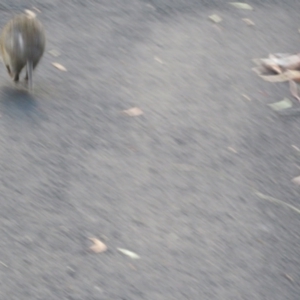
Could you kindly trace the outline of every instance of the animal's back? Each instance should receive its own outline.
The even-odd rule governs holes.
[[[37,63],[43,54],[45,46],[45,37],[43,28],[39,21],[34,18],[30,18],[25,15],[20,15],[11,20],[5,27],[2,34],[2,52],[6,52],[10,59],[11,64],[23,65],[24,67],[28,59],[29,60],[32,61],[33,65],[37,64]]]
[[[19,82],[19,74],[26,65],[26,74],[25,79],[28,83],[30,90],[32,89],[32,73],[43,54],[45,48],[46,38],[42,24],[35,18],[23,14],[17,16],[7,23],[3,29],[0,40],[0,48],[4,63],[10,76],[12,77],[15,82]]]

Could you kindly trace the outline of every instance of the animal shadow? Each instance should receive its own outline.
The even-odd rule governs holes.
[[[30,93],[25,89],[21,87],[2,87],[0,90],[0,106],[5,110],[12,111],[17,110],[25,112],[32,112],[37,109],[37,102],[33,94]]]

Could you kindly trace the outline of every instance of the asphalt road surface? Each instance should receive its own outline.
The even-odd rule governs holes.
[[[14,15],[28,9],[35,11],[45,27],[47,34],[47,50],[34,75],[34,92],[30,94],[12,83],[4,67],[0,66],[0,298],[14,300],[52,299],[177,300],[181,299],[238,300],[300,300],[300,213],[292,208],[300,208],[299,187],[291,181],[300,174],[300,143],[299,136],[300,114],[279,115],[267,105],[287,97],[293,101],[295,111],[299,110],[300,104],[291,97],[287,83],[268,83],[252,72],[253,58],[265,57],[270,53],[300,53],[299,15],[300,4],[299,0],[247,1],[255,10],[240,10],[223,1],[193,0],[112,0],[108,1],[68,0],[11,1],[3,0],[0,5],[0,28]],[[100,254],[90,253],[90,238],[96,238],[107,244],[108,250]],[[121,112],[137,106],[144,114],[133,117]],[[120,252],[117,248],[123,248],[138,254],[141,259],[135,259]],[[213,14],[219,15],[223,21],[216,25],[208,17]],[[53,62],[64,65],[66,72],[53,67]],[[243,18],[250,19],[255,25],[250,27]]]

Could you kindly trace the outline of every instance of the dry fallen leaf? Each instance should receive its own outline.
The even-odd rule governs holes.
[[[133,259],[140,259],[140,256],[133,252],[122,248],[117,248],[117,250],[124,254],[125,255],[126,255]]]
[[[215,23],[220,23],[222,20],[223,19],[219,16],[215,14],[214,14],[210,16],[209,15],[209,19],[213,21]]]
[[[268,105],[274,110],[277,111],[279,111],[290,108],[294,105],[293,104],[289,99],[286,98],[281,101],[274,103]]]
[[[253,68],[252,70],[260,76],[260,77],[266,81],[271,82],[284,82],[292,80],[298,82],[300,82],[300,71],[292,70],[288,70],[283,73],[276,75],[262,75],[262,70],[259,68]]]
[[[232,147],[228,147],[228,151],[229,150],[232,152],[237,154],[238,153],[237,150]]]
[[[24,11],[27,15],[29,18],[35,18],[36,16],[35,12],[31,11],[32,10],[25,9],[25,11]]]
[[[8,266],[4,263],[1,261],[0,260],[0,264],[8,268]]]
[[[265,195],[259,192],[255,192],[255,193],[259,198],[275,203],[283,206],[288,207],[299,214],[300,214],[300,209],[299,209],[296,207],[285,202],[280,200],[267,195]]]
[[[268,61],[272,61],[272,63],[277,65],[282,69],[296,70],[299,69],[300,65],[300,54],[291,55],[289,54],[281,53],[283,54],[278,53],[277,54],[269,55],[269,57],[270,58],[261,60],[264,61],[266,66]]]
[[[107,250],[107,246],[102,242],[99,240],[95,238],[89,238],[94,244],[90,247],[90,251],[91,250],[95,253],[101,253],[106,251]]]
[[[123,113],[127,114],[129,116],[133,117],[135,116],[139,116],[143,114],[143,112],[140,108],[136,107],[134,107],[127,110],[124,110]]]
[[[230,2],[230,4],[239,9],[249,10],[253,10],[253,9],[250,5],[246,3],[236,2]]]
[[[55,63],[52,63],[53,66],[62,71],[67,71],[67,69],[63,66],[61,64],[57,63],[53,62]]]
[[[249,101],[251,101],[251,98],[248,96],[244,94],[242,94],[243,97]]]
[[[287,279],[293,283],[294,283],[294,279],[289,275],[285,273],[286,274],[283,274]]]
[[[258,59],[253,59],[253,61],[259,68],[260,75],[270,75],[274,75],[274,73],[281,74],[285,73],[289,71],[296,71],[300,69],[300,54],[290,55],[292,54],[281,53],[278,53],[274,54],[270,54],[268,58]],[[270,72],[273,72],[273,74],[270,74]]]
[[[255,23],[251,20],[247,18],[245,18],[241,19],[249,26],[255,26]]]
[[[300,176],[293,178],[292,181],[294,184],[300,185]]]

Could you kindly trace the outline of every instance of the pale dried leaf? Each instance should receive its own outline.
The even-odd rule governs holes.
[[[285,74],[288,79],[288,80],[292,80],[298,82],[300,81],[300,71],[294,70],[288,70],[282,74]]]
[[[58,69],[62,71],[67,71],[67,69],[65,67],[58,63],[54,62],[51,64]]]
[[[25,11],[24,11],[29,18],[35,18],[36,16],[35,12],[31,11],[32,10],[25,9]]]
[[[133,117],[135,116],[139,116],[143,114],[143,112],[140,108],[136,107],[134,107],[127,110],[122,111],[129,116]]]
[[[278,66],[277,62],[272,59],[260,59],[259,62],[257,61],[254,62],[261,68],[262,73],[270,73],[270,71],[274,72],[278,74],[281,74],[283,72],[281,68]]]
[[[247,18],[245,18],[241,19],[249,26],[255,26],[255,23],[251,20]]]
[[[255,192],[255,193],[259,198],[275,203],[279,204],[283,206],[288,207],[299,214],[300,214],[300,209],[299,209],[296,207],[285,202],[280,200],[267,195],[265,195],[259,192]]]
[[[293,104],[289,99],[286,98],[281,101],[274,103],[268,105],[275,111],[279,111],[290,108],[294,105]]]
[[[246,99],[246,100],[251,101],[251,98],[248,96],[244,94],[241,95]]]
[[[215,14],[214,14],[210,16],[209,15],[209,19],[213,21],[215,23],[220,23],[222,20],[223,19],[219,16]]]
[[[1,261],[0,260],[0,264],[6,267],[7,268],[9,267],[4,263]]]
[[[261,70],[258,68],[253,68],[252,70],[256,72],[260,77],[266,81],[271,82],[283,82],[293,80],[299,82],[300,80],[300,71],[292,70],[287,70],[286,72],[276,75],[261,75]]]
[[[228,147],[228,151],[229,150],[232,152],[237,154],[238,153],[237,150],[232,147]]]
[[[116,249],[125,255],[128,256],[133,259],[140,259],[140,256],[133,252],[126,249],[120,248],[118,248]]]
[[[230,4],[239,9],[249,10],[253,10],[253,9],[250,5],[246,3],[236,2],[231,2]]]
[[[300,152],[300,149],[296,146],[295,145],[291,145],[296,151]]]
[[[294,184],[300,185],[300,176],[293,178],[292,181]]]
[[[287,77],[287,75],[286,74],[272,75],[273,76],[267,75],[263,75],[257,74],[264,80],[270,82],[283,82],[291,80]]]
[[[106,251],[107,250],[107,246],[102,242],[96,238],[89,238],[94,244],[90,247],[90,251],[91,250],[95,253],[101,253]]]
[[[264,72],[265,71],[272,71],[278,73],[282,73],[288,70],[299,70],[300,68],[300,54],[290,55],[292,54],[281,53],[278,53],[274,54],[270,54],[268,58],[258,59],[253,59],[253,62],[258,66],[265,68]]]
[[[282,54],[278,53],[278,54],[271,55],[270,54],[268,59],[262,59],[261,61],[264,66],[268,67],[270,65],[272,69],[274,65],[277,65],[279,69],[280,68],[281,68],[285,70],[295,70],[299,69],[300,65],[300,54],[291,55],[287,54]]]
[[[287,279],[293,283],[294,283],[294,279],[289,275],[285,273],[284,275]]]

